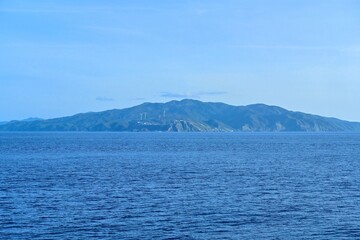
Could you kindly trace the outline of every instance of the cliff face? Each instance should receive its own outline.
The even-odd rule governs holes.
[[[360,123],[348,122],[333,118],[328,118],[297,112],[289,111],[279,107],[261,104],[257,104],[245,106],[233,106],[222,103],[206,103],[194,100],[183,100],[181,101],[173,101],[165,103],[146,103],[130,108],[118,110],[112,110],[94,113],[83,113],[68,117],[44,120],[22,121],[13,121],[0,125],[0,131],[152,131],[193,132],[216,131],[360,131]]]
[[[170,132],[199,132],[214,131],[214,129],[207,125],[199,122],[194,122],[182,120],[174,120],[170,125],[169,129],[167,130]]]

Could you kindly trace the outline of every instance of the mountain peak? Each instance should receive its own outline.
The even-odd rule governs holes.
[[[294,112],[275,106],[269,106],[265,104],[254,104],[246,106],[234,106],[223,103],[205,102],[192,99],[183,99],[179,101],[175,100],[164,103],[144,103],[130,108],[109,110],[108,111],[77,114],[73,116],[53,119],[29,121],[14,121],[0,125],[0,131],[360,131],[360,123],[353,123],[332,118],[327,118],[298,112]]]

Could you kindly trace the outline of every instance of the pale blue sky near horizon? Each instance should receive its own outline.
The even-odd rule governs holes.
[[[165,102],[176,99],[191,98],[203,101],[223,102],[234,105],[246,105],[256,103],[275,105],[288,109],[360,122],[360,111],[357,105],[360,101],[360,0],[226,0],[222,1],[208,0],[149,1],[143,0],[104,1],[96,0],[52,0],[0,0],[0,121],[32,117],[49,118],[65,116],[83,112],[129,107],[145,102]]]

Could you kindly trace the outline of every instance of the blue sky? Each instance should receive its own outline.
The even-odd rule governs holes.
[[[289,109],[356,121],[360,121],[360,93],[360,0],[234,0],[214,1],[180,0],[176,1],[162,0],[151,1],[145,0],[102,1],[36,0],[29,1],[13,0],[0,0],[0,120],[23,119],[29,117],[51,118],[83,112],[129,107],[144,102],[166,102],[174,99],[191,98],[207,101],[220,101],[235,105],[262,103],[280,106]]]

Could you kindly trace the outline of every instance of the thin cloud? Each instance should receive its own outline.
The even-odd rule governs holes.
[[[197,15],[201,16],[202,15],[206,14],[208,11],[208,9],[196,9],[195,11]]]
[[[106,97],[97,97],[96,100],[102,102],[110,102],[115,101],[115,99]]]
[[[280,50],[285,49],[304,50],[321,50],[338,49],[342,49],[340,48],[333,47],[327,46],[312,46],[294,45],[231,45],[230,47],[234,48],[243,49],[276,49],[274,50],[278,49]]]
[[[131,100],[138,101],[147,101],[147,99],[146,98],[138,97],[139,98],[134,98]]]
[[[360,46],[356,45],[344,46],[312,46],[292,45],[231,45],[228,47],[237,49],[262,50],[293,50],[298,51],[296,50],[303,51],[332,51],[348,53],[356,53],[360,52]]]
[[[98,33],[96,34],[101,34],[115,36],[125,36],[138,38],[152,40],[159,41],[163,41],[163,37],[160,36],[149,32],[150,31],[140,31],[134,28],[125,28],[109,26],[93,25],[86,25],[79,27],[83,30],[94,32]]]
[[[88,48],[92,47],[91,48],[98,46],[99,45],[94,44],[84,43],[42,43],[35,42],[25,41],[23,42],[7,42],[1,43],[0,41],[0,47],[22,47],[35,48],[39,47],[43,49],[44,48],[81,48],[83,47]]]
[[[133,29],[127,28],[123,28],[107,26],[83,26],[82,29],[83,29],[99,33],[103,34],[122,35],[140,37],[152,37],[154,36],[150,36],[140,31],[137,31]]]
[[[229,92],[223,91],[211,91],[209,92],[200,92],[197,94],[201,96],[212,95],[224,95],[228,93]]]
[[[125,12],[134,11],[155,11],[168,12],[169,10],[164,8],[146,7],[117,7],[106,5],[94,5],[90,6],[78,5],[47,5],[49,6],[44,6],[36,8],[34,7],[16,7],[0,8],[0,12],[18,14],[16,13],[43,14],[53,14],[58,13],[63,14],[82,13],[80,14],[87,13],[117,13],[120,11]]]
[[[166,98],[187,98],[192,96],[188,94],[177,93],[167,92],[162,92],[160,95],[161,97]]]
[[[350,46],[344,49],[344,50],[348,52],[360,52],[360,46]]]
[[[63,13],[79,13],[84,12],[79,8],[45,8],[41,9],[21,8],[2,8],[4,9],[0,9],[0,12],[11,13],[25,13],[44,14]]]
[[[205,96],[224,95],[228,93],[225,91],[204,91],[204,92],[186,93],[182,93],[166,92],[162,92],[160,95],[161,97],[166,98],[173,98],[177,99],[190,98],[200,98],[204,96]]]

